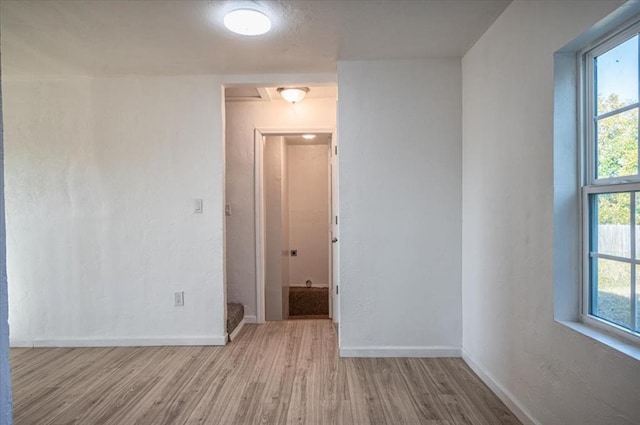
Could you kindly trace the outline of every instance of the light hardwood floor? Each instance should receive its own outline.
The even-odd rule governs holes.
[[[245,326],[238,337],[225,347],[57,348],[11,349],[14,392],[14,419],[16,425],[57,424],[299,424],[311,425],[319,424],[411,424],[449,425],[468,424],[520,424],[515,417],[460,359],[338,359],[335,329],[329,320],[297,320]]]

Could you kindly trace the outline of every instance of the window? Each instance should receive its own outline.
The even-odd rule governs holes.
[[[583,317],[584,321],[640,341],[640,177],[638,132],[639,124],[639,23],[607,39],[580,56],[583,73],[584,149],[583,183],[582,187],[584,264],[583,277]]]

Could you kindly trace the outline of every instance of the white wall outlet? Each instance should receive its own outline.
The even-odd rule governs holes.
[[[195,199],[194,202],[194,213],[198,214],[202,214],[203,212],[203,199]]]
[[[180,306],[184,306],[184,292],[175,292],[174,295],[174,304],[176,307]]]

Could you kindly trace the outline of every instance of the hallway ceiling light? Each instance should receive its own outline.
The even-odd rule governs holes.
[[[231,31],[238,34],[252,36],[261,35],[267,33],[271,28],[271,20],[264,13],[251,9],[237,9],[226,14],[223,21],[226,28]]]
[[[281,96],[285,100],[290,103],[294,104],[299,102],[303,100],[306,95],[310,90],[308,87],[304,87],[282,88],[282,87],[277,89],[277,91]]]
[[[302,135],[303,138],[307,140],[311,140],[315,138],[317,136],[314,134],[306,134]]]

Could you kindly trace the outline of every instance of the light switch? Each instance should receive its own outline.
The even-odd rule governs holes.
[[[225,215],[227,216],[231,216],[231,209],[230,204],[226,204],[225,207]]]
[[[203,199],[195,199],[194,202],[194,213],[198,214],[202,214],[203,210]]]
[[[178,307],[180,306],[184,306],[184,292],[175,292],[174,295],[174,306]]]

